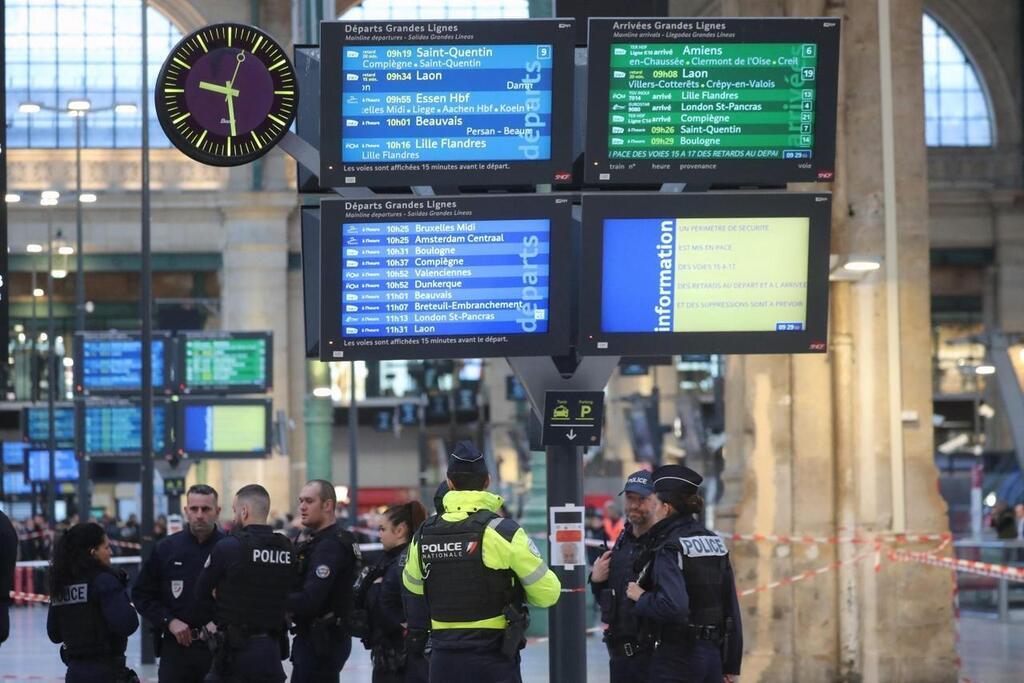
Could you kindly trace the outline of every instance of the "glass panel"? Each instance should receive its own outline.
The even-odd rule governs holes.
[[[965,120],[961,118],[942,118],[940,124],[940,144],[946,146],[962,146],[966,144],[966,127]]]
[[[966,113],[965,102],[965,93],[958,91],[948,91],[944,90],[940,92],[940,109],[943,118],[964,118]]]
[[[973,145],[986,146],[991,144],[991,138],[990,127],[988,119],[967,119],[967,145]]]
[[[926,145],[931,146],[936,146],[939,142],[938,119],[926,119],[925,123]]]

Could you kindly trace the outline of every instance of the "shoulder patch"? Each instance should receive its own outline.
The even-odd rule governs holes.
[[[331,569],[326,564],[322,564],[317,566],[315,570],[315,574],[318,578],[323,579],[328,578],[331,574]]]
[[[728,552],[722,539],[717,536],[691,536],[689,537],[679,537],[679,541],[682,554],[689,557],[725,556]]]
[[[530,551],[535,557],[540,558],[542,557],[540,551],[533,540],[534,539],[528,537],[528,546]]]
[[[513,538],[520,527],[514,520],[507,518],[494,518],[489,524],[498,534],[508,542],[511,543]]]

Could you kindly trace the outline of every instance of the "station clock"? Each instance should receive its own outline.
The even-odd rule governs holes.
[[[159,72],[155,89],[155,106],[161,126],[172,143],[185,154],[201,163],[218,166],[235,166],[250,162],[267,153],[285,135],[294,119],[298,102],[298,90],[294,69],[283,48],[267,33],[256,27],[234,23],[221,23],[204,27],[186,36],[173,48]]]

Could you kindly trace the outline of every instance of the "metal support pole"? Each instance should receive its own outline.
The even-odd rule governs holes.
[[[141,355],[141,474],[142,496],[141,523],[141,554],[143,561],[149,557],[153,550],[154,502],[154,468],[152,448],[153,425],[152,420],[153,405],[152,386],[152,282],[150,204],[149,141],[148,27],[147,20],[148,0],[141,0],[142,51],[141,132],[141,289],[140,313],[142,332]],[[143,663],[151,663],[155,661],[152,639],[145,636],[141,638]]]
[[[47,376],[48,434],[48,462],[47,515],[51,524],[56,524],[56,498],[57,494],[56,485],[55,460],[55,402],[56,380],[54,343],[55,329],[53,311],[53,289],[54,285],[52,273],[53,267],[52,249],[53,245],[52,216],[48,210],[47,245]]]
[[[353,360],[350,364],[350,398],[348,414],[349,446],[349,489],[350,507],[349,517],[351,526],[356,527],[358,520],[358,411],[356,393],[356,364]]]
[[[82,139],[82,128],[84,124],[85,113],[80,111],[76,117],[76,191],[75,201],[76,217],[76,258],[75,313],[75,332],[85,332],[85,296],[83,242],[83,221],[81,195],[82,191],[82,168],[81,161]],[[80,472],[76,487],[79,521],[88,521],[91,505],[89,467],[88,460],[84,458],[79,462]],[[76,402],[81,401],[81,397],[76,397]]]
[[[549,628],[552,639],[549,651],[549,681],[572,681],[586,683],[586,566],[577,566],[571,569],[555,565],[552,569],[561,582],[562,592],[557,604],[548,610]],[[583,481],[582,448],[558,446],[546,448],[548,482],[547,489],[547,507],[570,505],[583,505]]]

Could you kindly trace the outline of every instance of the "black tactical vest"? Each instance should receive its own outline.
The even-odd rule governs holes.
[[[689,624],[699,626],[722,626],[724,622],[724,606],[722,598],[728,563],[728,553],[722,538],[692,522],[679,529],[679,533],[670,535],[664,541],[662,547],[677,550],[681,559],[683,576],[689,601]]]
[[[426,521],[422,526],[418,535],[419,559],[424,580],[424,592],[432,620],[447,622],[466,622],[484,620],[500,616],[514,598],[514,573],[510,570],[494,570],[485,566],[483,560],[483,538],[489,522],[499,516],[485,509],[471,514],[464,520],[453,522],[446,521],[439,515]]]
[[[614,592],[608,599],[611,607],[604,616],[610,628],[610,636],[618,638],[635,637],[639,630],[634,612],[635,602],[629,599],[626,592],[629,583],[638,577],[634,565],[640,541],[632,534],[630,525],[626,524],[612,548],[612,554],[609,567],[608,590]]]
[[[116,572],[106,568],[97,568],[84,577],[65,587],[60,595],[51,596],[51,608],[55,611],[60,633],[63,640],[62,650],[64,659],[68,661],[72,660],[122,656],[126,646],[126,639],[111,633],[102,614],[102,608],[93,585],[95,578],[105,572],[121,578]]]
[[[216,621],[219,626],[235,625],[251,630],[280,631],[284,626],[286,598],[295,576],[294,554],[291,541],[280,533],[255,534],[243,530],[230,533],[242,543],[242,561],[240,571],[237,576],[226,577],[217,585],[217,602]]]
[[[337,543],[341,545],[340,557],[350,556],[351,560],[343,572],[339,567],[331,567],[331,571],[335,574],[335,580],[327,601],[314,617],[318,617],[331,613],[341,618],[349,614],[352,608],[353,584],[360,571],[362,559],[356,536],[336,524],[302,543],[296,549],[299,571],[299,582],[303,581],[310,568],[309,561],[316,543]]]

